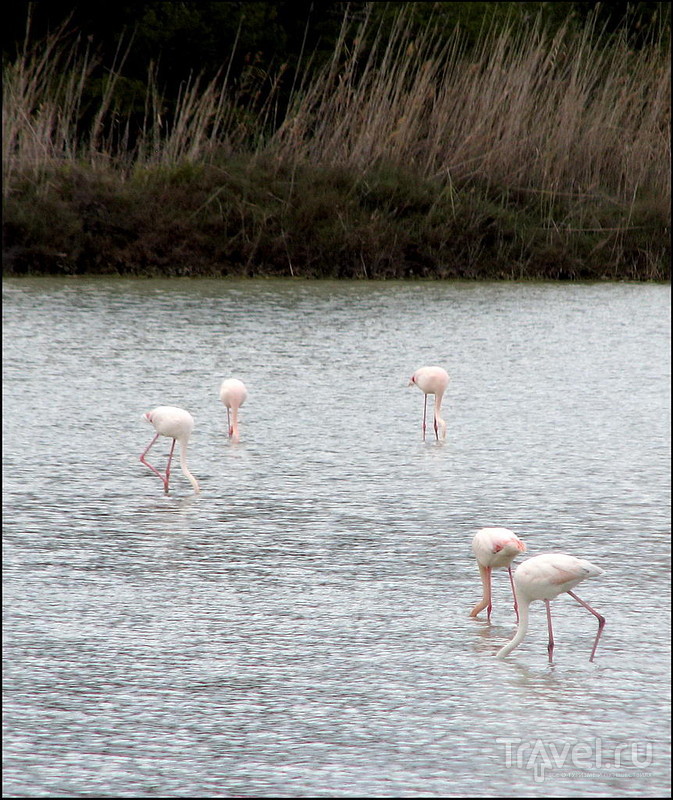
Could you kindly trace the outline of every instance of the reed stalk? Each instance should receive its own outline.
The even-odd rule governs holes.
[[[303,77],[288,110],[267,145],[280,160],[346,166],[362,170],[377,162],[410,164],[425,177],[435,175],[457,181],[475,180],[544,193],[601,191],[623,200],[645,190],[664,199],[670,197],[670,61],[660,45],[633,51],[624,38],[597,37],[590,24],[578,34],[563,28],[552,37],[536,22],[526,29],[489,31],[475,51],[467,56],[459,31],[446,38],[430,25],[422,34],[413,31],[403,10],[385,41],[381,31],[368,42],[370,21],[368,16],[351,32],[346,18],[332,58],[325,70],[307,84]],[[119,129],[128,131],[129,121],[120,121],[112,100],[123,60],[105,76],[105,85],[88,130],[82,130],[83,95],[97,62],[87,48],[60,30],[33,52],[25,52],[4,70],[3,163],[6,193],[16,174],[28,172],[35,175],[53,163],[85,157],[113,162],[120,145],[109,134],[113,115]],[[247,106],[219,75],[205,85],[201,76],[190,76],[181,88],[169,122],[154,74],[147,81],[146,114],[138,136],[134,157],[137,163],[175,164],[207,158],[217,146],[244,148],[251,141],[264,142],[281,75],[256,77],[257,86],[246,87]]]
[[[485,37],[477,51],[467,56],[458,31],[444,45],[430,26],[420,38],[411,32],[402,12],[380,59],[369,58],[362,66],[357,48],[349,50],[345,36],[340,41],[341,53],[295,104],[273,141],[280,158],[345,165],[362,170],[376,161],[412,165],[424,176],[450,177],[455,182],[475,181],[529,191],[538,189],[550,203],[550,194],[603,192],[623,201],[644,190],[666,202],[670,196],[670,61],[661,45],[633,52],[623,37],[607,41],[588,26],[578,34],[564,26],[553,37],[537,23],[524,30],[510,27]],[[370,54],[384,46],[379,36],[373,43]]]
[[[299,69],[289,77],[284,64],[273,73],[262,64],[248,64],[240,76],[231,75],[232,56],[223,71],[210,80],[190,74],[171,103],[160,86],[157,65],[150,64],[142,113],[123,110],[118,91],[129,46],[121,47],[112,69],[104,75],[96,106],[91,108],[91,83],[101,66],[88,45],[61,29],[31,49],[27,46],[3,72],[3,194],[6,199],[27,181],[47,193],[52,176],[64,166],[83,165],[104,172],[112,181],[163,170],[163,175],[186,164],[221,167],[235,157],[267,165],[290,178],[272,194],[282,210],[279,224],[273,212],[239,197],[242,241],[261,243],[268,228],[294,273],[297,256],[289,253],[292,237],[285,226],[291,214],[293,193],[302,173],[349,173],[353,192],[366,185],[373,170],[388,169],[433,187],[435,199],[424,205],[428,220],[442,207],[455,219],[480,195],[485,219],[517,207],[530,208],[550,243],[566,241],[579,231],[598,236],[592,247],[609,247],[614,256],[623,245],[623,233],[637,227],[645,213],[658,231],[670,224],[670,49],[666,38],[634,50],[624,36],[601,33],[592,22],[579,31],[567,24],[552,34],[539,20],[485,30],[477,46],[469,49],[459,29],[447,34],[432,21],[421,32],[412,27],[404,7],[390,28],[372,26],[371,6],[355,20],[345,17],[332,56],[321,71],[315,69],[312,56],[302,53]],[[226,218],[222,183],[206,187],[189,211],[192,221],[216,204]],[[524,250],[529,233],[517,229],[512,234]],[[292,84],[287,102],[281,106],[281,92],[288,76]],[[347,239],[349,229],[343,216],[333,222]],[[367,235],[374,242],[377,222],[374,214]],[[322,188],[316,180],[316,209]],[[258,244],[244,256],[249,264]],[[662,247],[649,260],[661,261]]]

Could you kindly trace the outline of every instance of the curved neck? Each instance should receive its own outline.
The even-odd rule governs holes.
[[[200,488],[196,479],[188,469],[186,458],[187,448],[187,442],[184,440],[180,440],[180,465],[183,473],[188,479],[192,485],[196,493],[200,493]]]
[[[239,441],[238,415],[238,409],[235,405],[231,410],[231,420],[230,429],[229,433],[231,438],[235,441]]]
[[[475,616],[491,604],[491,568],[483,566],[482,564],[478,563],[483,589],[482,600],[474,606],[469,616]]]
[[[446,423],[442,418],[440,414],[443,394],[439,393],[435,394],[434,409],[434,417],[436,426],[441,430],[441,437],[439,438],[444,438],[446,433]]]
[[[505,645],[495,656],[499,658],[504,658],[518,646],[524,638],[526,634],[528,626],[529,610],[530,601],[519,599],[518,609],[519,613],[519,624],[515,635],[510,642]]]
[[[479,568],[481,576],[483,588],[483,601],[486,606],[491,603],[491,575],[492,571],[490,567],[485,567],[479,563]]]

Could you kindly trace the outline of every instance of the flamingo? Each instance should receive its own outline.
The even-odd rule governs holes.
[[[441,404],[443,395],[449,383],[449,376],[445,369],[438,366],[428,366],[417,369],[411,377],[408,386],[417,385],[424,394],[424,409],[422,429],[422,437],[424,442],[426,435],[426,421],[427,399],[428,394],[434,394],[435,398],[434,413],[434,428],[437,440],[441,439],[437,428],[441,428],[441,438],[444,439],[446,434],[446,424],[440,415]]]
[[[228,428],[229,437],[235,442],[239,442],[238,415],[238,411],[247,398],[247,389],[245,385],[241,380],[234,378],[230,378],[223,381],[220,387],[220,399],[227,408]]]
[[[176,441],[180,442],[180,463],[182,471],[191,483],[196,494],[200,492],[199,484],[187,467],[186,457],[188,441],[194,426],[194,420],[191,414],[183,409],[171,406],[160,406],[142,415],[145,419],[153,425],[157,433],[140,457],[140,461],[148,467],[163,480],[165,493],[168,493],[169,488],[170,466]],[[147,461],[145,457],[160,435],[171,438],[172,440],[165,476]]]
[[[562,553],[551,553],[533,557],[521,563],[514,572],[514,584],[520,610],[520,619],[517,631],[513,639],[496,654],[498,658],[504,658],[520,644],[527,633],[529,605],[536,600],[543,600],[546,605],[549,635],[548,650],[549,661],[551,662],[554,645],[550,606],[549,601],[565,591],[598,619],[598,629],[589,660],[593,661],[599,639],[605,624],[605,618],[570,590],[586,579],[603,575],[605,571],[586,560]]]
[[[526,551],[526,546],[520,538],[509,529],[500,527],[489,527],[478,530],[473,539],[472,548],[478,564],[483,587],[483,599],[475,605],[470,613],[470,617],[476,617],[478,613],[487,608],[488,621],[490,622],[492,605],[491,592],[491,574],[493,569],[506,567],[508,571],[514,599],[514,606],[517,622],[519,621],[518,608],[511,567],[511,563],[518,554]]]

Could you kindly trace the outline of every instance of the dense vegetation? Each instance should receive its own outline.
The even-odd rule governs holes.
[[[309,3],[303,21],[284,11],[284,3],[154,3],[113,6],[103,2],[87,24],[75,14],[48,31],[54,20],[36,15],[19,50],[5,38],[3,134],[4,274],[251,275],[384,278],[427,277],[668,280],[670,257],[670,31],[668,3],[635,4],[626,20],[592,14],[580,3],[526,3],[322,4],[318,15]],[[125,35],[119,25],[135,22]]]

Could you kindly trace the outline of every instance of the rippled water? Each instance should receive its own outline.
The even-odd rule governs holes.
[[[3,437],[5,796],[656,796],[670,792],[669,636],[670,520],[670,286],[652,285],[46,280],[4,280]],[[547,663],[545,606],[533,605],[529,635],[505,662],[493,657],[515,628],[506,572],[495,573],[493,624],[467,616],[481,591],[470,538],[483,525],[509,526],[527,542],[529,555],[560,549],[593,561],[607,572],[575,590],[608,619],[594,664],[588,662],[596,620],[567,596],[554,601],[556,659]],[[169,495],[137,458],[154,434],[141,415],[160,403],[187,407],[196,419],[188,460],[203,489],[197,498],[176,465]],[[423,364],[441,364],[452,374],[443,409],[447,442],[421,441],[422,393],[406,385],[412,372]],[[217,387],[227,376],[241,377],[250,392],[240,417],[241,443],[230,444]],[[151,452],[160,465],[169,444],[163,439]]]

